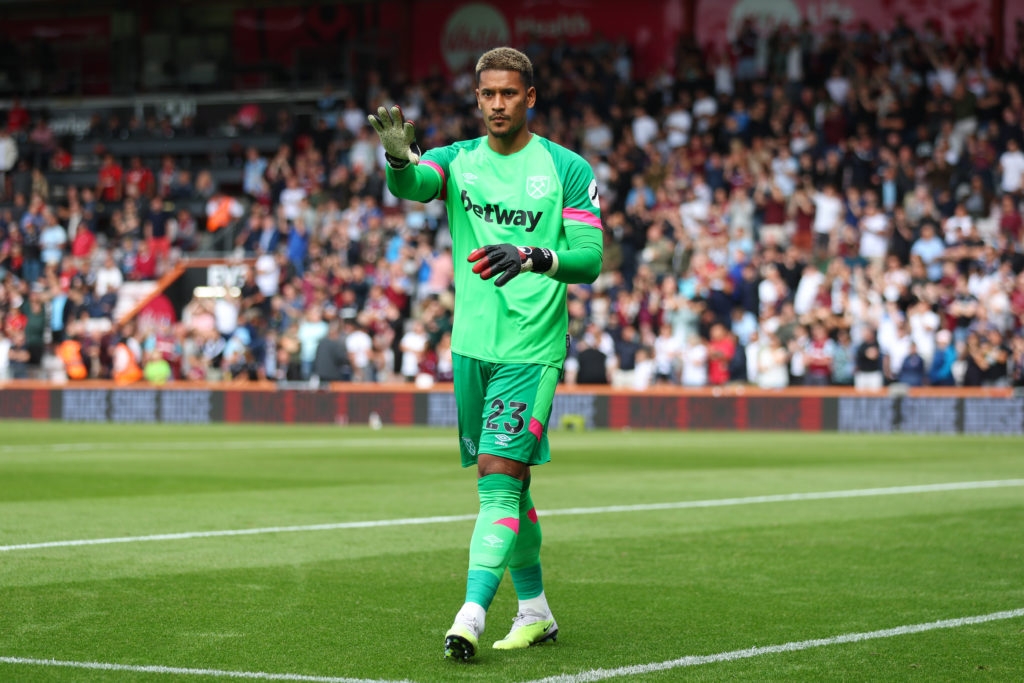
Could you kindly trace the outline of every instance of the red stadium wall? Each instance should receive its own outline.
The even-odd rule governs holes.
[[[994,13],[1002,9],[1002,0],[962,0],[951,2],[935,0],[836,0],[829,2],[818,0],[776,0],[770,3],[759,0],[693,0],[696,4],[695,34],[702,45],[710,44],[721,48],[734,38],[745,18],[753,18],[760,30],[772,30],[775,26],[788,25],[795,28],[806,18],[812,31],[822,34],[829,30],[833,19],[838,19],[844,29],[857,30],[863,21],[874,31],[889,31],[897,20],[901,15],[912,29],[919,30],[936,25],[940,33],[954,40],[968,36],[984,39],[993,32]],[[1021,7],[1024,3],[1007,0],[1005,4],[1007,49],[1016,42],[1011,32],[1014,18],[1024,13]]]
[[[1014,396],[1011,390],[914,390],[905,396],[859,393],[842,389],[793,389],[777,392],[737,388],[684,391],[669,389],[638,393],[578,388],[561,390],[556,396],[551,419],[552,428],[570,424],[591,428],[707,430],[762,430],[921,433],[1024,434],[1024,397]],[[122,423],[201,423],[236,422],[366,424],[374,413],[386,425],[456,426],[456,403],[449,387],[420,391],[401,385],[335,385],[329,390],[278,390],[271,385],[240,388],[236,385],[183,385],[179,388],[154,388],[141,385],[123,389],[102,381],[62,388],[28,382],[10,382],[0,392],[0,418]]]

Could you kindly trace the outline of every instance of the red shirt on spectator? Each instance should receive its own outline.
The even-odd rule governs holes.
[[[1014,244],[1019,242],[1024,224],[1021,214],[1014,209],[1010,212],[1003,213],[1000,222],[1000,231],[1005,235],[1011,239]]]
[[[730,363],[737,350],[733,338],[725,333],[725,328],[717,323],[712,329],[711,335],[712,339],[708,344],[708,382],[712,385],[722,385],[729,381],[730,377],[729,368]]]
[[[823,377],[829,377],[831,373],[833,357],[828,347],[829,338],[813,339],[808,347],[807,360],[807,373],[810,374]]]
[[[8,129],[13,133],[15,133],[27,130],[29,122],[29,115],[27,110],[21,105],[19,100],[14,100],[12,107],[8,115]]]
[[[72,160],[70,153],[65,148],[59,148],[51,158],[50,163],[51,170],[56,171],[66,171],[70,169]]]
[[[151,170],[141,165],[135,166],[133,163],[133,167],[128,170],[124,176],[125,190],[127,191],[129,186],[136,186],[141,197],[148,197],[153,194],[155,187],[155,179]]]
[[[151,280],[156,278],[156,272],[157,260],[153,251],[149,249],[145,242],[140,242],[140,248],[136,256],[134,268],[132,272],[132,278],[138,280]]]
[[[96,243],[95,235],[82,223],[77,228],[76,233],[71,245],[71,255],[75,257],[85,257],[92,253]]]
[[[97,193],[101,201],[119,201],[122,195],[122,182],[123,172],[121,167],[116,163],[111,155],[107,155],[102,166],[99,171],[99,180],[97,189]]]

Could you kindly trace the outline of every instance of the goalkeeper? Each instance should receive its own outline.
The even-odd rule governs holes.
[[[540,561],[541,530],[530,494],[531,467],[550,460],[546,429],[567,346],[566,284],[594,282],[601,269],[602,238],[597,184],[591,168],[580,156],[528,130],[527,113],[536,101],[532,66],[526,54],[504,46],[486,52],[476,64],[477,98],[487,135],[419,154],[413,123],[405,121],[399,108],[381,109],[369,120],[380,136],[388,160],[387,184],[395,196],[425,202],[440,198],[446,205],[455,256],[455,311],[452,345],[462,467],[477,466],[480,509],[471,540],[465,602],[445,637],[444,655],[450,659],[468,659],[477,652],[488,608],[508,567],[520,604],[510,632],[492,646],[497,649],[523,648],[554,639],[559,631],[544,594]]]

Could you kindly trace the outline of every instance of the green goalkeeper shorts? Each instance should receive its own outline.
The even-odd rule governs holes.
[[[490,454],[534,465],[542,464],[551,460],[546,432],[554,394],[560,373],[559,369],[539,364],[490,362],[453,354],[454,385],[457,407],[462,467],[476,465],[478,453]]]

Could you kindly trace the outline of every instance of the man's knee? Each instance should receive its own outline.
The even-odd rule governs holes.
[[[494,474],[502,474],[513,477],[523,482],[529,475],[529,467],[526,463],[494,455],[481,453],[478,457],[478,478]]]

